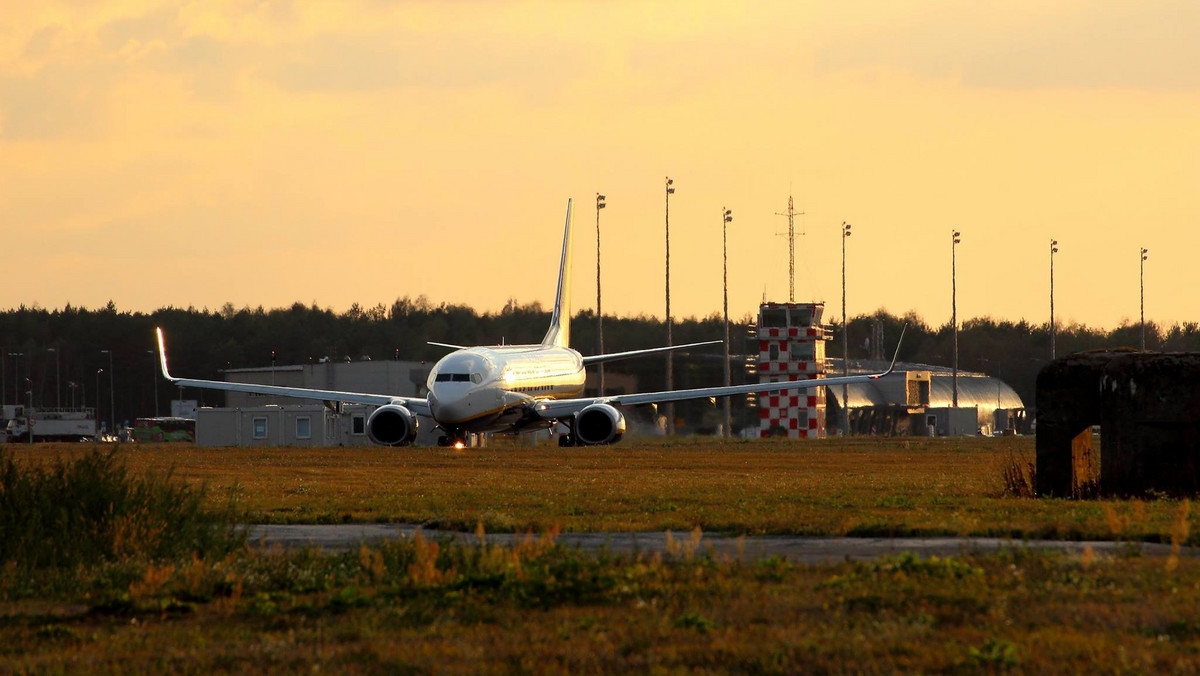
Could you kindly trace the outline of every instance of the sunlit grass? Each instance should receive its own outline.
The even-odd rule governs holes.
[[[1034,460],[1032,437],[988,439],[858,438],[847,440],[719,442],[706,439],[644,440],[607,447],[561,449],[556,446],[484,448],[463,451],[423,448],[301,449],[297,448],[205,449],[182,444],[122,446],[118,454],[133,470],[174,468],[175,476],[192,483],[207,483],[211,509],[222,509],[232,494],[242,520],[257,523],[399,522],[470,531],[480,522],[490,531],[688,531],[695,527],[728,534],[901,535],[966,535],[1022,538],[1172,540],[1177,500],[1045,500],[1013,496],[1006,493],[1005,469],[1012,459]],[[57,453],[74,455],[83,449],[62,444],[51,448],[10,448],[17,459],[36,463]]]

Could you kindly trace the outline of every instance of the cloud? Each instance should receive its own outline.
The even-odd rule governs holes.
[[[0,138],[27,140],[45,140],[66,137],[92,137],[101,129],[108,115],[107,92],[118,76],[109,67],[97,65],[65,65],[55,64],[44,67],[36,76],[0,78],[0,111],[3,115],[3,127],[0,131]]]
[[[1145,2],[1026,3],[990,5],[934,2],[924,4],[923,11],[912,11],[875,21],[863,20],[837,27],[837,39],[822,42],[816,62],[824,73],[875,68],[903,69],[934,79],[953,77],[968,87],[1024,90],[1057,88],[1092,89],[1192,90],[1200,86],[1200,71],[1191,66],[1200,60],[1200,44],[1193,38],[1200,30],[1200,4],[1183,0],[1152,0]]]

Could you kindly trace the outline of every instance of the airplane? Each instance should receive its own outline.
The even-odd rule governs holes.
[[[417,436],[418,416],[430,417],[440,430],[439,446],[465,447],[468,433],[513,433],[564,424],[568,433],[559,435],[559,446],[605,445],[618,442],[627,430],[621,407],[736,395],[832,386],[874,380],[893,372],[895,356],[887,370],[879,373],[817,379],[698,388],[647,393],[583,396],[586,365],[719,343],[715,341],[587,356],[569,347],[572,207],[568,199],[555,302],[547,332],[539,344],[468,347],[430,342],[454,350],[434,364],[427,379],[427,397],[411,397],[172,377],[169,372],[163,330],[156,328],[162,376],[173,385],[280,396],[322,401],[331,406],[347,403],[377,406],[366,420],[366,432],[372,443],[388,446],[410,445]]]

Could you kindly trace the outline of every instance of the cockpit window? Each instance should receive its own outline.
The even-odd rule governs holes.
[[[472,382],[479,385],[482,381],[482,375],[478,373],[472,373],[470,376]]]
[[[472,379],[472,375],[464,373],[438,373],[435,379],[435,382],[470,382]],[[478,373],[474,375],[478,377]],[[478,380],[474,382],[479,382]]]

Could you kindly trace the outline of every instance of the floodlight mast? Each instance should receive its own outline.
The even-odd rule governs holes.
[[[601,299],[601,246],[600,211],[606,207],[605,200],[605,195],[596,193],[596,285],[597,301],[596,305],[597,321],[597,354],[604,354],[603,317]],[[602,361],[598,366],[598,396],[605,396],[605,368]]]
[[[846,292],[846,240],[851,234],[852,225],[843,221],[841,230],[842,252],[842,306],[843,368],[843,376],[848,376],[848,362],[849,358],[848,347]],[[842,430],[843,436],[850,436],[849,424],[848,388],[844,383],[842,389],[842,407],[843,411],[842,422]]]
[[[956,247],[961,241],[961,233],[956,230],[952,232],[952,311],[953,345],[952,382],[952,407],[958,408],[958,331],[956,304]]]
[[[1056,335],[1055,316],[1054,293],[1054,256],[1058,251],[1057,247],[1058,243],[1056,239],[1050,239],[1050,325],[1049,329],[1050,335],[1050,354],[1051,360],[1056,359]]]
[[[670,248],[669,225],[669,197],[674,194],[673,179],[666,177],[665,182],[665,248],[666,312],[667,347],[673,346],[672,333],[672,319],[670,303]],[[667,351],[666,356],[666,390],[673,390],[673,351]],[[667,423],[665,432],[667,436],[674,436],[674,404],[669,402],[665,406]]]
[[[723,262],[723,303],[724,325],[724,384],[727,388],[731,383],[730,363],[728,293],[727,250],[727,226],[732,220],[732,210],[722,207],[722,240]],[[731,438],[731,425],[732,418],[730,397],[726,396],[723,400],[723,437],[727,439]]]
[[[1148,249],[1143,247],[1140,250],[1139,274],[1140,302],[1140,350],[1145,351],[1146,347],[1145,334],[1144,303],[1144,264],[1148,257]]]

